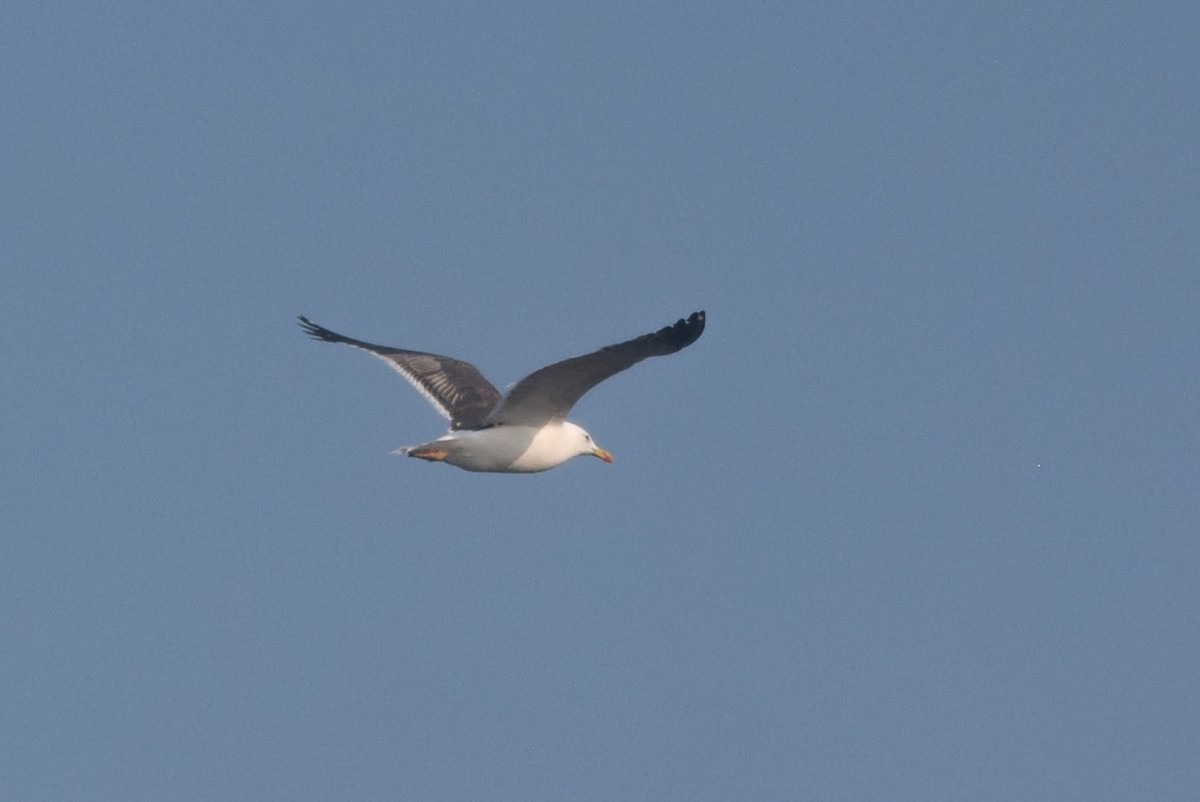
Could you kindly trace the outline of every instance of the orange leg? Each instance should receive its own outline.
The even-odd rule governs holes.
[[[449,451],[433,448],[423,448],[408,451],[408,456],[422,459],[430,461],[439,461],[443,460],[449,455]]]

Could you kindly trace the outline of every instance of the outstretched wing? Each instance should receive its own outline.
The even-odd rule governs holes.
[[[452,430],[470,428],[481,425],[500,399],[500,392],[470,363],[444,356],[377,345],[341,335],[316,324],[301,315],[299,319],[301,327],[313,338],[327,342],[342,343],[367,351],[385,362],[405,378],[445,417],[450,420]]]
[[[675,353],[696,341],[705,328],[705,311],[699,311],[660,330],[628,341],[608,346],[592,353],[568,359],[540,369],[522,379],[504,397],[500,405],[487,419],[487,423],[541,426],[548,422],[563,420],[577,401],[595,385],[647,358]]]

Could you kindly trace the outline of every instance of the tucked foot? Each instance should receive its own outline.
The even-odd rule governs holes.
[[[430,461],[443,461],[449,454],[448,450],[429,447],[417,447],[415,448],[409,448],[402,451],[408,456],[422,459]]]

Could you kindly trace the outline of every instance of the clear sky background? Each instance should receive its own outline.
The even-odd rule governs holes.
[[[1186,799],[1200,789],[1200,380],[1200,13],[1193,3],[197,4],[12,3],[0,10],[0,248],[3,382],[0,429],[0,798],[18,800]],[[540,476],[475,475],[388,454],[441,433],[445,422],[400,378],[363,353],[310,341],[294,324],[297,312],[353,337],[469,358],[502,387],[545,363],[650,331],[701,307],[709,312],[706,335],[684,353],[642,364],[595,389],[572,414],[617,460],[580,459]]]

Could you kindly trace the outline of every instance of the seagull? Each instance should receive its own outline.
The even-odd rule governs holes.
[[[430,442],[396,449],[393,453],[435,462],[442,462],[473,472],[528,473],[549,470],[577,456],[591,455],[611,464],[613,456],[594,442],[587,430],[565,419],[576,402],[595,385],[647,358],[673,354],[694,343],[705,329],[705,311],[699,311],[657,331],[543,367],[517,382],[502,395],[473,364],[450,357],[368,343],[333,332],[300,315],[298,321],[305,332],[319,341],[344,344],[372,353],[409,381],[451,423],[448,433]]]

